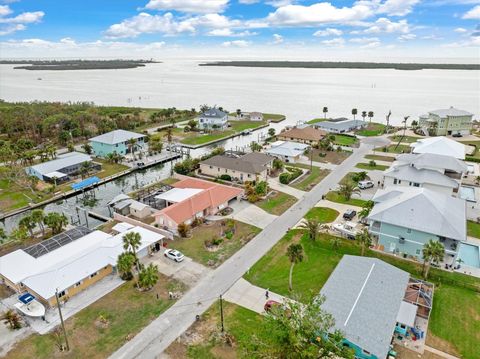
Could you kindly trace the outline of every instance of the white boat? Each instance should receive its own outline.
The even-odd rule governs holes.
[[[19,297],[19,302],[14,305],[21,313],[31,317],[44,317],[46,311],[45,306],[36,300],[34,296],[29,293],[25,293]]]
[[[347,238],[350,239],[355,239],[355,237],[359,232],[360,231],[356,229],[356,223],[350,222],[347,222],[343,223],[337,223],[332,225],[332,227],[335,231],[339,232],[342,236]]]

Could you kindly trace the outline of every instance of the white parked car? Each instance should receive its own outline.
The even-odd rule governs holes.
[[[184,260],[184,255],[180,252],[174,249],[168,249],[164,252],[164,256],[176,262],[180,262]]]
[[[365,189],[372,188],[374,187],[374,183],[372,181],[366,180],[364,181],[362,181],[358,182],[358,187],[361,189]]]

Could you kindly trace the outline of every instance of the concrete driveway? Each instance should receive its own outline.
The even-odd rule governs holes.
[[[249,203],[249,206],[247,206],[243,209],[239,211],[234,211],[234,214],[227,216],[229,217],[242,222],[253,225],[259,228],[263,229],[273,222],[277,217],[277,216],[268,213],[262,209],[255,205]]]
[[[190,287],[194,285],[212,270],[194,261],[190,257],[185,257],[184,261],[178,263],[163,256],[163,252],[154,255],[154,256],[145,258],[142,262],[148,265],[148,264],[152,263],[158,266],[158,271],[167,276],[175,278]]]

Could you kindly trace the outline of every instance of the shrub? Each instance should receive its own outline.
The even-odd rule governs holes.
[[[255,190],[256,194],[261,195],[267,195],[268,185],[266,181],[261,181],[260,183],[259,181],[255,187]]]
[[[369,162],[369,166],[372,167],[376,167],[376,162],[374,160],[370,160]]]
[[[259,200],[259,196],[257,194],[253,193],[247,196],[247,200],[251,203],[254,203],[258,201]]]
[[[231,238],[232,240],[233,235],[234,234],[230,231],[228,232],[226,232],[225,237],[230,240]]]
[[[177,229],[179,234],[182,238],[186,238],[188,234],[189,228],[189,226],[188,225],[184,223],[180,223]]]
[[[226,174],[221,174],[219,178],[222,180],[231,181],[232,179],[230,175]]]
[[[285,184],[286,184],[290,183],[291,179],[291,174],[287,172],[280,174],[279,179],[280,183]]]

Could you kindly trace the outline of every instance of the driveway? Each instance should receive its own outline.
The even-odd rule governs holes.
[[[279,182],[278,177],[276,178],[270,178],[268,179],[268,183],[269,187],[273,189],[290,195],[298,199],[302,198],[307,192],[302,191],[292,187],[288,185],[282,184]]]
[[[233,214],[228,216],[234,219],[245,223],[250,224],[262,229],[266,228],[269,225],[278,217],[268,213],[259,207],[253,204],[248,203],[250,204],[238,212],[234,211]]]
[[[184,261],[178,263],[163,256],[163,253],[157,253],[156,255],[146,258],[142,262],[148,265],[148,264],[152,263],[158,266],[158,271],[163,274],[178,280],[190,287],[194,286],[198,281],[208,274],[212,270],[194,261],[190,257],[185,257]]]

